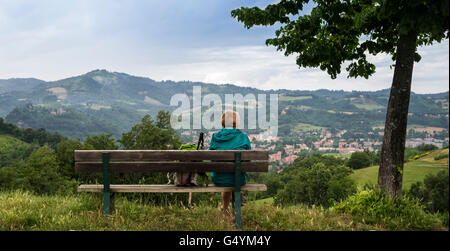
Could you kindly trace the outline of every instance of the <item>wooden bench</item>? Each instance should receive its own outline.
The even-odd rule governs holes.
[[[103,185],[89,185],[83,184],[79,186],[78,192],[103,192],[103,214],[109,215],[111,206],[112,194],[121,192],[128,193],[132,192],[145,193],[149,192],[154,193],[162,192],[167,193],[172,193],[181,192],[185,193],[196,192],[233,192],[234,201],[233,206],[235,211],[236,229],[242,229],[241,214],[241,191],[266,191],[267,187],[263,184],[247,184],[243,186],[237,184],[233,187],[218,187],[213,185],[192,187],[178,187],[174,185],[161,185],[163,184],[140,185],[110,184],[110,173],[172,172],[226,172],[235,174],[235,180],[240,181],[241,172],[268,172],[268,151],[254,150],[227,150],[213,151],[203,150],[199,151],[183,150],[75,150],[75,168],[77,173],[103,173]]]

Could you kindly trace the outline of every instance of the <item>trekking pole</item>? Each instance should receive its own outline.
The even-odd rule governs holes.
[[[202,132],[200,132],[200,134],[197,146],[197,150],[200,150],[198,149],[202,150],[204,145],[204,133]]]
[[[204,133],[202,132],[200,132],[199,139],[197,145],[197,150],[203,150],[204,144]],[[200,175],[204,177],[204,179],[206,187],[208,187],[209,183],[207,174],[206,173],[206,172],[202,173],[199,173]]]

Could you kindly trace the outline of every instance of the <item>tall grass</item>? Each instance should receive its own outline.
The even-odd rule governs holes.
[[[124,197],[117,197],[112,215],[107,217],[102,215],[102,194],[91,194],[87,193],[61,196],[38,196],[28,192],[17,191],[0,192],[0,230],[45,230],[50,231],[91,230],[95,231],[110,230],[115,231],[142,230],[151,231],[155,230],[162,231],[180,230],[185,231],[210,231],[214,230],[223,231],[234,231],[234,217],[220,213],[219,204],[208,203],[197,205],[190,209],[180,204],[163,206],[153,205],[137,200],[131,200]],[[356,221],[351,214],[343,213],[330,208],[300,206],[278,207],[271,204],[259,203],[248,203],[242,210],[243,230],[256,231],[272,230],[277,231],[292,230],[297,231],[372,230],[389,230],[389,226],[375,222],[367,223],[360,220]]]
[[[200,206],[193,209],[189,209],[181,205],[155,206],[144,204],[138,200],[130,201],[123,197],[116,198],[114,211],[111,216],[105,217],[101,213],[102,203],[102,194],[79,194],[63,196],[37,196],[28,192],[18,191],[0,193],[0,230],[60,230],[64,231],[75,230],[171,230],[231,230],[232,226],[228,222],[214,206]]]

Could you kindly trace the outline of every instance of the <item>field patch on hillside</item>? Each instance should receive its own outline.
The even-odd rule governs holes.
[[[321,130],[326,128],[327,127],[316,126],[311,124],[303,123],[298,123],[293,129],[293,131],[301,131],[305,132],[310,131],[316,131]]]
[[[312,96],[288,96],[280,95],[279,97],[279,101],[297,101],[301,100],[312,99]]]
[[[378,110],[384,108],[383,106],[373,103],[363,104],[355,103],[351,103],[354,105],[359,109],[367,110],[371,111],[372,110]]]
[[[67,90],[65,88],[59,87],[55,87],[47,89],[47,90],[58,97],[58,99],[66,99],[67,97]]]

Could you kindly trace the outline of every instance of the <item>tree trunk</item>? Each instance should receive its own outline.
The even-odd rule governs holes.
[[[406,139],[407,129],[408,110],[409,106],[414,59],[416,48],[417,35],[414,31],[404,35],[400,35],[397,47],[396,63],[387,111],[384,133],[383,143],[381,152],[380,165],[378,179],[378,184],[382,192],[394,199],[402,196],[402,183],[405,143]]]

